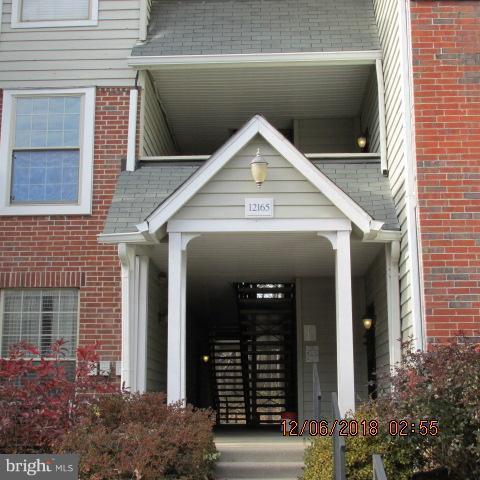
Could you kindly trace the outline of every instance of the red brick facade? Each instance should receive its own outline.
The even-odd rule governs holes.
[[[121,353],[121,312],[120,267],[116,247],[99,244],[96,237],[103,229],[105,219],[114,191],[117,177],[120,172],[122,159],[126,158],[127,148],[129,105],[129,88],[98,88],[96,96],[94,166],[92,215],[52,216],[32,216],[0,217],[0,288],[19,287],[78,287],[80,292],[80,344],[91,344],[99,340],[101,360],[119,360]]]
[[[469,336],[480,336],[480,1],[441,1],[411,0],[411,11],[417,172],[426,318],[426,333],[428,341],[439,341],[463,333]]]

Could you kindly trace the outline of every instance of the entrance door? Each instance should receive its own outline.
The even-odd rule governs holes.
[[[280,423],[282,411],[296,411],[297,406],[296,385],[296,337],[295,314],[295,289],[292,283],[240,283],[234,285],[237,294],[238,314],[238,324],[232,325],[228,331],[215,331],[212,351],[214,388],[216,392],[215,405],[218,415],[218,424],[241,423],[254,426],[258,425]]]

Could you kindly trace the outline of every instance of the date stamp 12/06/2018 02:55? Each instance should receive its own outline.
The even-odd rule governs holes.
[[[282,420],[281,427],[283,436],[333,436],[337,430],[339,435],[344,437],[361,435],[366,436],[377,436],[380,432],[380,424],[376,419],[368,420],[343,419],[341,420],[336,419],[330,422],[326,420],[304,420],[302,423],[295,420]],[[387,434],[394,436],[402,436],[417,435],[426,436],[435,436],[439,435],[439,429],[438,420],[422,420],[414,421],[404,419],[400,420],[390,420],[387,424]]]

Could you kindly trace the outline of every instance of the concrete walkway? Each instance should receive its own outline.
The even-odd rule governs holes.
[[[215,442],[220,455],[215,474],[216,480],[281,480],[295,480],[302,471],[304,450],[309,443],[308,438],[290,437],[283,437],[279,427],[273,428],[264,428],[252,430],[239,427],[232,427],[228,428],[219,428],[215,433]]]

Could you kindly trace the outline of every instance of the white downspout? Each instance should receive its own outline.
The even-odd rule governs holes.
[[[129,114],[128,129],[128,139],[127,150],[126,171],[134,171],[136,163],[136,141],[137,119],[138,97],[138,92],[137,88],[132,88],[130,91]]]
[[[397,240],[385,244],[386,275],[387,289],[388,332],[389,352],[389,362],[391,367],[397,364],[401,359],[401,340],[400,297],[400,281],[399,270],[400,248],[400,242]]]
[[[383,174],[388,174],[387,157],[386,123],[385,102],[385,92],[382,60],[377,58],[376,63],[377,89],[378,91],[378,108],[379,122],[380,144],[381,170]]]

